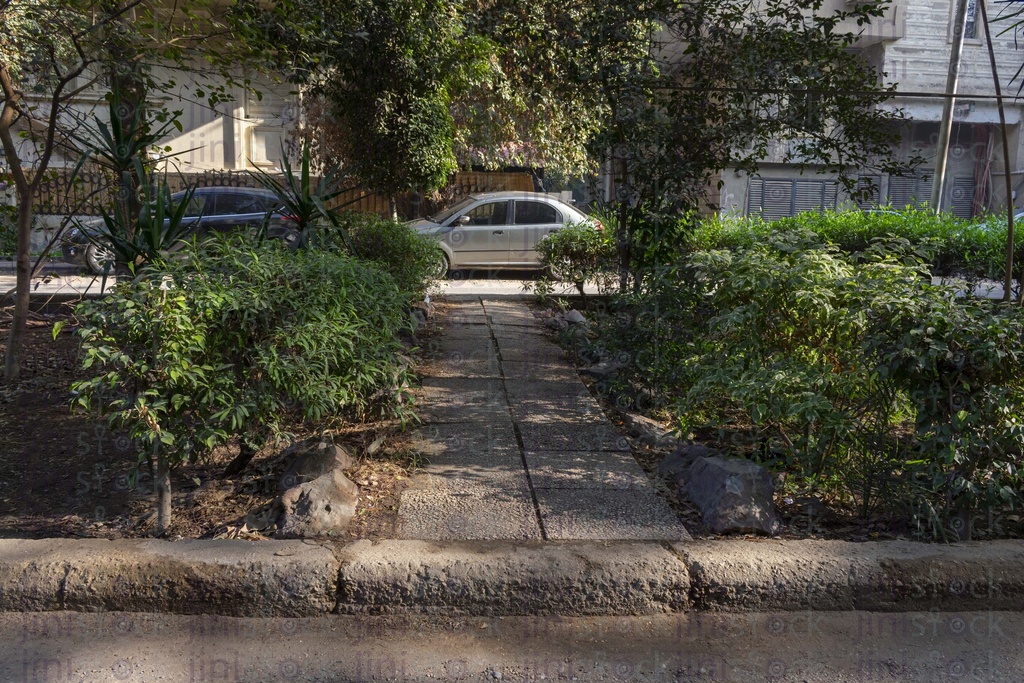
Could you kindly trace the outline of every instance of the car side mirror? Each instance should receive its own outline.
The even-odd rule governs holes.
[[[461,215],[456,221],[456,225],[466,225],[470,223],[472,219],[469,215]]]

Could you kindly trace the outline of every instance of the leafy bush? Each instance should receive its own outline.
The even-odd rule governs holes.
[[[876,241],[893,237],[905,239],[915,246],[927,248],[931,251],[928,261],[933,275],[1002,280],[1005,264],[1006,226],[997,219],[963,220],[949,214],[937,215],[927,210],[908,209],[901,211],[886,211],[871,212],[849,211],[807,212],[794,217],[769,222],[756,217],[712,217],[699,222],[682,243],[685,251],[749,248],[775,234],[797,231],[809,231],[822,241],[835,246],[844,253],[853,254],[865,251]],[[1015,231],[1018,251],[1024,245],[1024,231]]]
[[[4,205],[0,205],[0,255],[14,255],[17,250],[17,207]]]
[[[443,262],[443,252],[435,240],[421,235],[403,223],[372,214],[349,212],[339,217],[339,222],[348,234],[352,251],[357,257],[373,262],[390,274],[402,290],[418,298],[422,298],[431,279],[438,276],[440,266]]]
[[[650,392],[656,407],[671,407],[685,431],[699,428],[748,437],[733,443],[744,455],[774,459],[806,484],[855,501],[862,515],[898,499],[933,518],[948,519],[978,505],[1014,504],[1021,483],[1018,470],[1024,460],[1024,311],[989,301],[957,296],[956,287],[931,285],[927,269],[907,240],[875,245],[853,258],[808,233],[787,233],[743,249],[701,251],[647,281],[641,290],[618,299],[619,312],[603,321],[598,342],[604,352],[629,364],[621,380]]]
[[[546,235],[537,244],[541,262],[557,278],[575,286],[580,295],[584,296],[584,284],[589,281],[595,281],[600,292],[605,293],[611,290],[618,276],[616,266],[616,248],[612,234],[601,225],[592,220],[571,224],[560,230]],[[540,282],[537,289],[543,292],[553,286],[548,282]]]
[[[318,428],[340,419],[358,419],[383,412],[405,416],[405,370],[400,358],[399,331],[407,325],[402,294],[390,276],[370,264],[341,255],[311,249],[293,253],[279,243],[254,244],[241,238],[208,241],[202,251],[191,247],[187,259],[174,261],[133,280],[119,283],[110,297],[80,304],[75,313],[80,320],[84,367],[94,374],[74,386],[77,406],[109,416],[112,427],[125,430],[145,447],[142,455],[170,467],[198,456],[235,435],[253,450],[298,421]]]

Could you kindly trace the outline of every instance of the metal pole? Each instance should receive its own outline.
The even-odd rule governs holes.
[[[931,206],[936,213],[941,211],[942,192],[946,171],[948,151],[952,125],[952,114],[957,90],[962,52],[968,0],[957,0],[954,28],[953,44],[951,52],[946,85],[946,95],[936,151],[935,170],[932,189]]]

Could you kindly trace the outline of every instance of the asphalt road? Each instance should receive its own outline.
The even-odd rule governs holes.
[[[839,683],[849,681],[1024,681],[1024,649],[1020,648],[1024,615],[1004,612],[951,614],[935,612],[900,614],[806,612],[771,614],[705,614],[585,618],[529,617],[488,618],[339,616],[311,619],[240,619],[206,616],[62,613],[0,614],[0,680],[5,682],[218,681],[265,683],[281,681],[698,681]]]

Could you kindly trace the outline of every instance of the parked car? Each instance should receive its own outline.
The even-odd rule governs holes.
[[[204,187],[195,189],[185,219],[193,221],[188,231],[188,237],[201,237],[212,232],[221,232],[262,227],[269,213],[268,235],[274,237],[295,238],[293,223],[281,212],[282,206],[276,195],[268,190],[240,187]],[[95,273],[102,273],[107,263],[113,260],[113,252],[103,245],[101,236],[106,228],[102,219],[91,219],[81,223],[67,233],[61,245],[65,262],[86,266]],[[170,196],[173,202],[181,201],[186,192],[179,192]]]
[[[411,227],[420,233],[438,238],[444,255],[444,263],[438,269],[442,274],[451,269],[473,268],[536,269],[541,267],[540,257],[535,247],[541,238],[570,224],[586,220],[586,216],[578,210],[550,195],[526,192],[496,192],[471,195],[433,216],[410,222]]]

